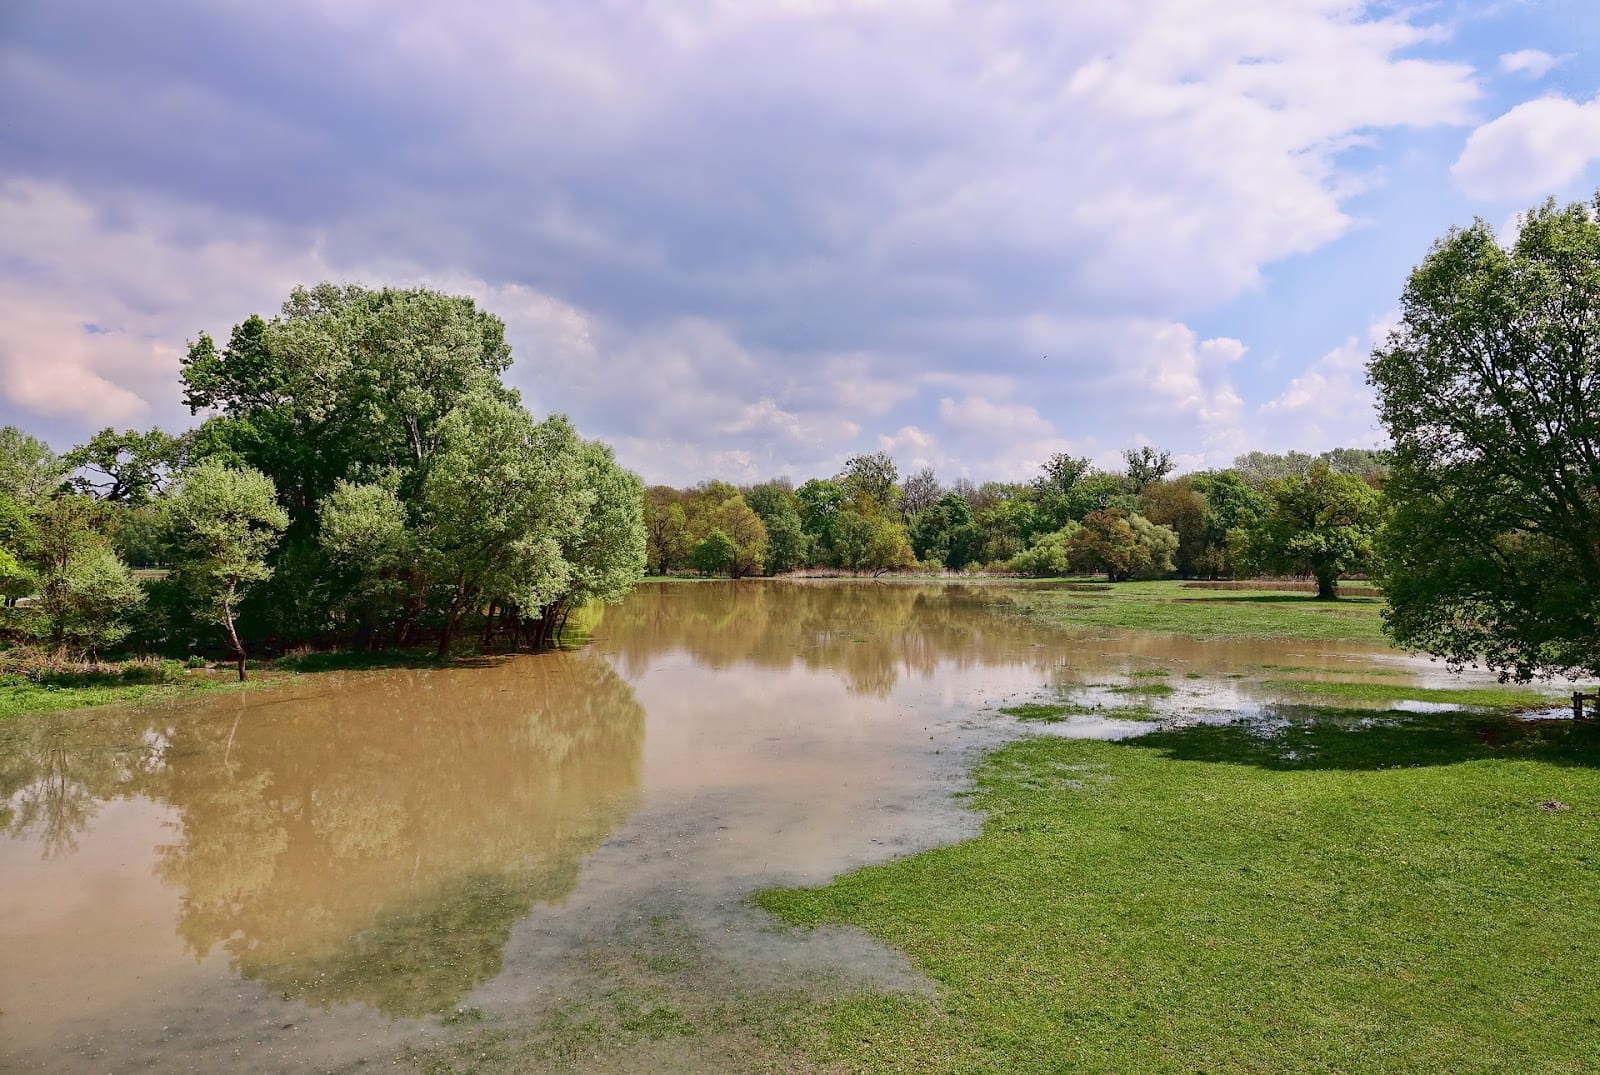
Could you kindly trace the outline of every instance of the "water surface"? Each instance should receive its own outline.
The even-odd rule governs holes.
[[[1140,699],[1116,692],[1161,668],[1172,691],[1146,700],[1153,716],[1214,720],[1271,706],[1235,669],[1268,666],[1435,682],[1444,674],[1371,648],[1322,642],[1198,641],[1156,634],[1054,632],[1008,613],[1005,587],[739,582],[646,586],[601,618],[590,642],[578,650],[486,660],[482,666],[319,675],[268,691],[14,719],[0,728],[0,1067],[58,1070],[283,1070],[376,1061],[459,1034],[463,1017],[526,1023],[594,987],[609,960],[668,930],[700,961],[705,989],[926,988],[897,954],[851,931],[779,931],[744,903],[757,886],[821,882],[847,868],[962,837],[978,824],[954,797],[977,750],[1020,732],[996,707],[1044,693],[1119,704]],[[1108,713],[1067,722],[1076,734],[1128,735],[1149,726]]]

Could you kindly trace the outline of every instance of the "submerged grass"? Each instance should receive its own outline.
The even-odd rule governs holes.
[[[1131,720],[1157,720],[1157,714],[1147,705],[1143,704],[1110,707],[1072,702],[1058,702],[1052,703],[1030,702],[1000,708],[999,712],[1024,722],[1047,723],[1058,723],[1075,716],[1087,716]]]
[[[1457,714],[1381,720],[1352,710],[1262,736],[1236,726],[1191,726],[1115,743],[1037,737],[1001,749],[977,773],[977,803],[989,814],[980,838],[846,875],[822,889],[761,892],[758,904],[794,925],[850,922],[901,948],[940,986],[939,1000],[859,995],[814,1015],[804,1038],[818,1060],[854,1071],[1565,1072],[1589,1071],[1600,1054],[1600,931],[1594,928],[1600,861],[1600,726]]]
[[[1384,603],[1378,597],[1348,597],[1329,602],[1298,594],[1239,591],[1186,591],[1178,581],[1125,582],[1098,592],[1067,591],[1058,584],[1033,587],[1017,600],[1022,613],[1061,627],[1099,626],[1182,634],[1194,637],[1267,637],[1318,640],[1343,640],[1384,645],[1379,615]]]
[[[0,684],[0,720],[28,713],[41,713],[145,700],[155,697],[175,696],[238,689],[242,686],[235,681],[218,676],[208,677],[196,675],[175,682],[158,684],[109,684],[81,686],[63,686],[20,683]]]

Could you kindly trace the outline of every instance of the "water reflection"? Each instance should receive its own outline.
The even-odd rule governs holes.
[[[1182,636],[1095,628],[1052,629],[1017,613],[1017,598],[1027,586],[745,580],[736,583],[656,584],[642,587],[637,598],[608,613],[598,638],[632,679],[644,673],[665,653],[686,652],[700,666],[719,670],[741,665],[774,670],[801,668],[838,674],[853,693],[885,698],[904,677],[925,679],[954,670],[1002,666],[1037,668],[1056,686],[1073,687],[1098,679],[1119,679],[1138,667],[1153,663],[1201,676],[1288,661],[1316,670],[1343,671],[1370,669],[1373,660],[1394,652],[1374,646],[1252,638],[1195,639]]]
[[[608,616],[601,632],[608,651],[616,654],[629,674],[642,674],[659,655],[683,649],[705,668],[722,669],[741,664],[779,670],[797,667],[838,672],[851,692],[886,697],[903,675],[929,676],[945,661],[959,668],[1016,662],[1019,651],[1039,643],[1040,627],[1003,614],[1011,597],[991,587],[858,582],[767,582],[748,580],[736,583],[648,586],[649,600],[632,601]]]
[[[323,1006],[356,999],[394,1016],[447,1009],[496,972],[511,928],[535,903],[560,901],[574,888],[580,862],[628,818],[636,801],[644,717],[629,688],[602,660],[588,654],[553,654],[476,669],[389,672],[321,682],[319,694],[278,699],[245,694],[169,712],[71,714],[19,723],[3,746],[0,792],[5,794],[4,831],[31,840],[46,857],[70,851],[103,800],[141,797],[171,808],[171,839],[156,850],[155,875],[179,893],[177,933],[192,957],[224,951],[233,970],[279,994]]]

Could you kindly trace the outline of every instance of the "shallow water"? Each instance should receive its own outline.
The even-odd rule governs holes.
[[[330,674],[262,692],[14,719],[0,729],[0,1068],[59,1070],[273,1070],[340,1066],[459,1036],[459,1018],[528,1021],[595,986],[597,953],[634,950],[665,929],[696,953],[707,989],[924,988],[899,955],[851,931],[777,931],[744,901],[759,886],[821,882],[847,868],[963,837],[978,823],[954,798],[977,751],[1025,730],[995,708],[1048,693],[1108,707],[1043,731],[1121,737],[1153,727],[1108,711],[1138,701],[1166,719],[1232,719],[1269,703],[1235,668],[1292,667],[1441,685],[1445,673],[1370,648],[1332,643],[1192,640],[1151,634],[1054,632],[1008,614],[1005,587],[745,583],[646,586],[604,615],[584,648],[458,668]],[[1173,688],[1157,698],[1115,690],[1153,681]]]

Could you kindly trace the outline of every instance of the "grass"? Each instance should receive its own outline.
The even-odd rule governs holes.
[[[1238,637],[1265,637],[1316,640],[1342,640],[1385,645],[1379,615],[1384,603],[1377,597],[1349,597],[1330,602],[1299,594],[1243,591],[1186,591],[1178,581],[1126,582],[1101,591],[1066,590],[1062,584],[1046,584],[1031,588],[1016,601],[1023,614],[1062,627],[1100,626],[1181,634],[1199,638]]]
[[[852,1071],[1588,1072],[1600,1054],[1600,931],[1593,926],[1600,875],[1600,726],[1448,714],[1373,723],[1369,714],[1332,712],[1264,739],[1236,726],[1194,726],[1115,743],[1037,737],[991,755],[977,773],[977,804],[989,813],[980,838],[845,875],[823,889],[762,892],[758,903],[796,926],[851,923],[900,948],[939,985],[939,1000],[862,994],[819,1011],[802,1037],[821,1063]]]
[[[232,663],[220,663],[214,671],[181,668],[176,662],[132,661],[108,665],[89,674],[0,675],[0,720],[21,715],[144,701],[202,693],[240,690],[282,684],[287,675],[397,667],[433,667],[482,659],[471,656],[438,659],[431,649],[387,651],[336,650],[287,654],[264,664],[252,660],[248,666],[250,677],[243,685],[237,681]],[[128,682],[130,672],[143,672],[154,667],[163,667],[162,675],[153,681]]]
[[[1024,722],[1047,723],[1059,723],[1073,716],[1092,716],[1106,718],[1132,720],[1157,720],[1156,714],[1148,705],[1142,704],[1109,707],[1072,702],[1043,703],[1039,702],[1030,702],[1000,708],[999,712]]]
[[[241,689],[233,677],[216,674],[209,676],[197,674],[168,683],[112,684],[72,686],[44,685],[28,683],[0,683],[0,720],[28,713],[41,713],[145,700],[149,698]],[[253,680],[241,686],[248,686],[261,680]]]
[[[1563,697],[1528,688],[1508,687],[1444,688],[1422,688],[1384,682],[1312,680],[1268,680],[1262,685],[1275,691],[1316,696],[1321,698],[1378,703],[1400,701],[1418,701],[1447,705],[1509,710],[1544,709],[1563,704]]]

